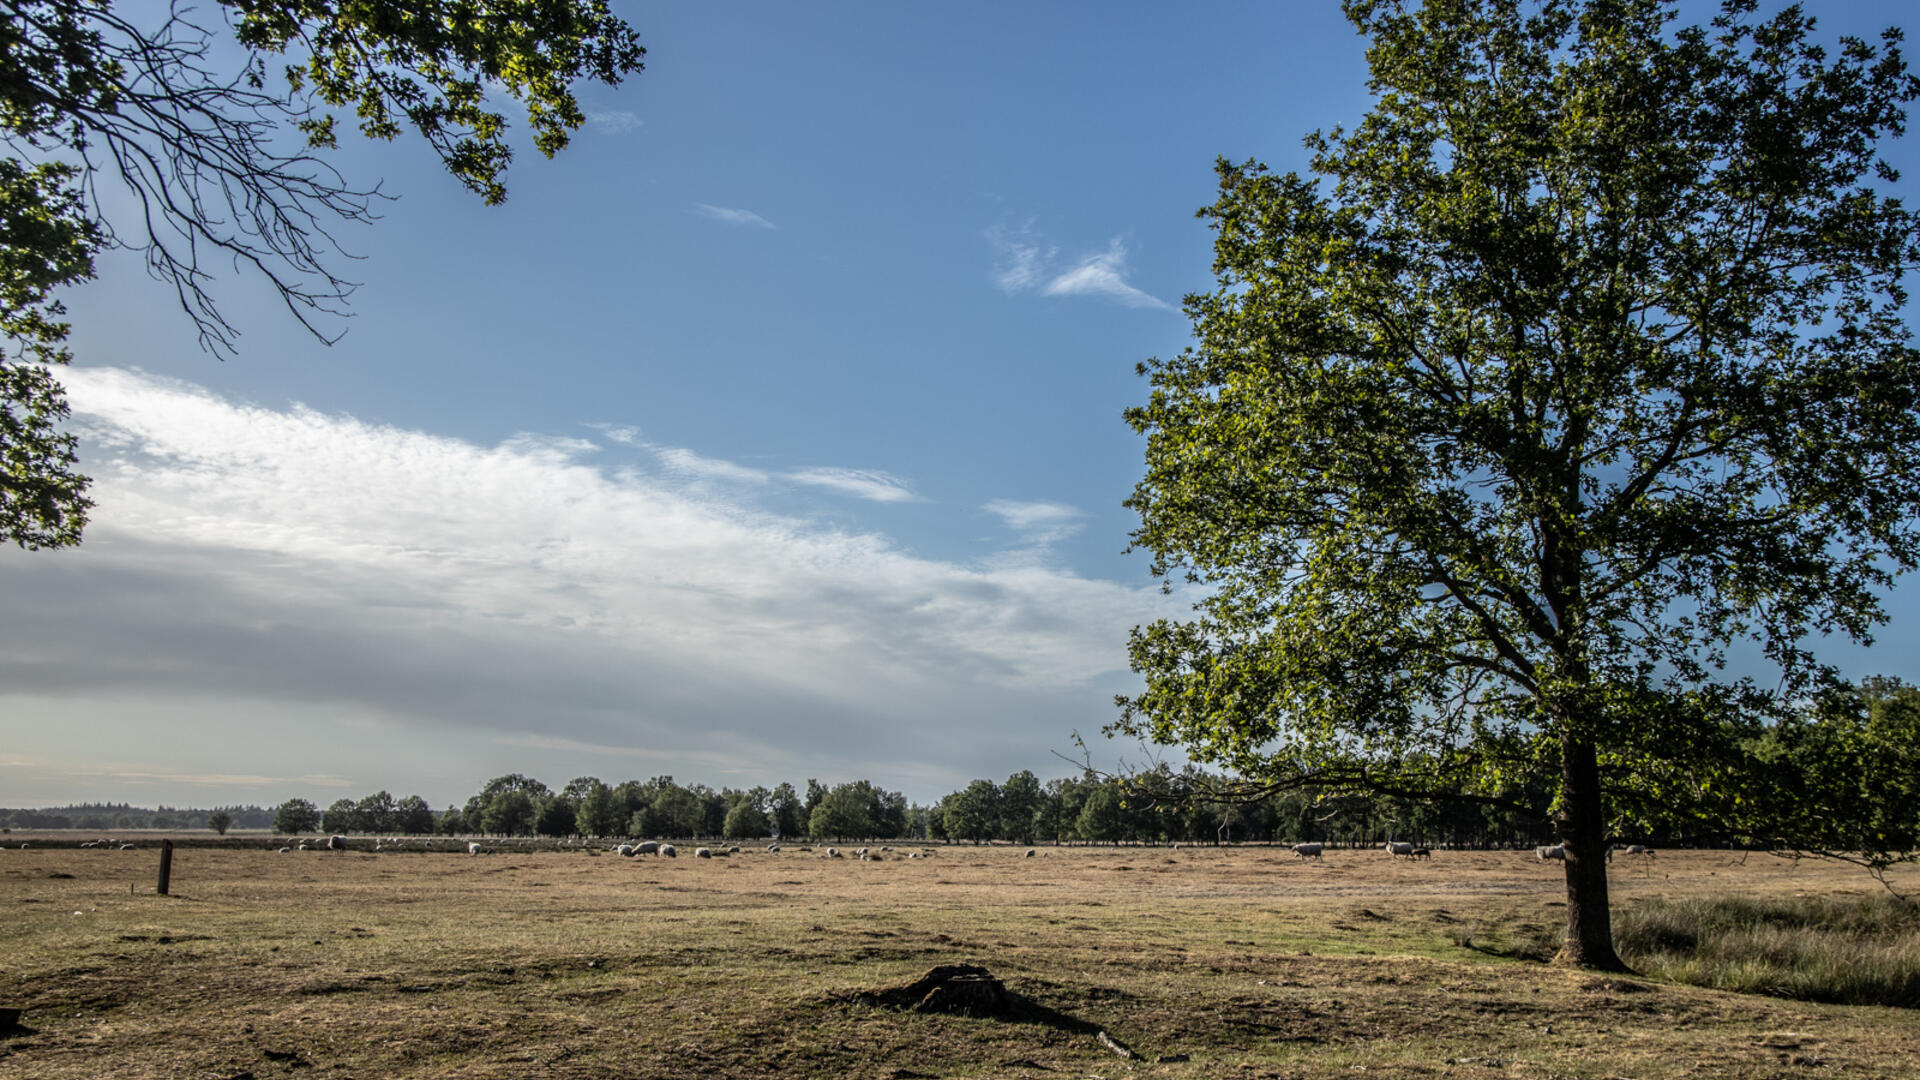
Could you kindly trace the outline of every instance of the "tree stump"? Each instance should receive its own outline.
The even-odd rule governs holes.
[[[878,1002],[894,1007],[919,1012],[959,1013],[974,1016],[1006,1015],[1016,1010],[1016,999],[987,969],[974,965],[940,965],[911,984],[871,995]]]

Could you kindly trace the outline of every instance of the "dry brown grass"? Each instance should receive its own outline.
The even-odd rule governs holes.
[[[173,897],[154,896],[155,851],[0,850],[0,1006],[24,1007],[28,1033],[0,1039],[0,1077],[159,1077],[221,1080],[518,1077],[1210,1077],[1453,1076],[1460,1077],[1915,1076],[1920,1028],[1912,1011],[1808,1004],[1562,970],[1482,951],[1560,922],[1558,869],[1523,853],[1438,853],[1430,864],[1392,860],[1379,851],[1330,852],[1323,863],[1301,863],[1277,849],[1060,849],[1030,860],[1014,849],[946,848],[930,860],[824,861],[796,849],[705,861],[555,854],[489,856],[181,849],[175,856]],[[1878,887],[1847,868],[1716,853],[1663,853],[1654,867],[1615,867],[1615,902],[1646,896],[1821,894]],[[904,984],[939,963],[980,963],[1037,1008],[1027,1021],[904,1013],[860,1003],[854,991]],[[1125,1063],[1093,1040],[1102,1028],[1149,1058]]]

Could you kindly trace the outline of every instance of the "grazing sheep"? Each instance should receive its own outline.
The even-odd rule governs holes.
[[[1553,845],[1536,847],[1536,856],[1539,861],[1566,861],[1566,852],[1565,843]]]
[[[467,845],[467,851],[470,856],[477,856],[483,853],[484,849],[481,843],[474,841],[470,841]]]
[[[825,857],[831,859],[843,858],[842,854],[834,847],[829,846],[826,850]]]
[[[647,841],[634,845],[634,855],[657,854],[661,853],[661,843],[657,841]]]
[[[281,846],[283,847],[278,848],[278,853],[290,853],[292,849],[286,846]]]
[[[1412,852],[1412,858],[1419,859],[1431,860],[1433,854],[1431,848],[1415,848]]]
[[[1028,849],[1023,857],[1028,858],[1036,857],[1037,853],[1036,849]]]
[[[340,835],[334,835],[327,838],[327,850],[346,850],[348,847],[348,841],[347,837]]]
[[[135,845],[132,843],[123,843],[119,846],[119,850],[126,851],[135,850]],[[23,850],[27,846],[22,843]]]
[[[618,854],[624,857],[632,857],[636,854],[632,844],[623,843],[616,846],[613,850]]]
[[[297,850],[302,851],[306,851],[311,850],[309,844],[305,842],[301,842],[298,846]]]
[[[709,859],[713,857],[712,851],[706,847],[699,847],[695,849],[694,855],[696,858]]]
[[[781,845],[776,842],[774,843],[769,843],[765,849],[768,852],[779,852],[781,849]]]
[[[663,856],[671,858],[677,858],[677,850],[674,845],[667,843],[661,843],[658,847],[658,853]]]
[[[1324,851],[1324,844],[1316,842],[1304,842],[1292,845],[1291,850],[1298,858],[1320,858]]]
[[[1390,840],[1383,845],[1385,850],[1393,857],[1413,857],[1414,847],[1411,842],[1399,842]]]
[[[730,855],[740,853],[741,849],[740,845],[734,844],[736,845],[730,845],[725,852]]]

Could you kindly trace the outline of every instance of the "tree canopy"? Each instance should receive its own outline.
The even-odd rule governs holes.
[[[264,277],[296,320],[325,339],[324,319],[341,313],[353,285],[338,274],[338,225],[369,220],[379,188],[356,186],[329,166],[323,152],[337,145],[338,115],[349,108],[362,135],[391,141],[410,128],[435,151],[453,176],[490,205],[506,199],[505,174],[512,157],[507,116],[489,105],[488,94],[505,95],[523,108],[534,147],[551,158],[586,119],[572,88],[582,79],[614,84],[643,67],[637,35],[598,0],[216,0],[224,26],[206,24],[185,4],[115,5],[106,0],[19,0],[0,16],[0,333],[0,538],[31,549],[77,544],[91,504],[76,465],[74,438],[58,427],[68,413],[62,389],[47,367],[70,360],[57,289],[92,278],[96,253],[114,247],[141,252],[151,276],[172,288],[205,347],[219,355],[233,352],[238,330],[221,312],[212,288],[224,266]],[[227,33],[244,52],[236,68],[222,67]],[[105,211],[116,191],[135,211],[111,218]],[[272,72],[269,56],[288,60]]]
[[[1899,31],[1825,48],[1798,7],[1761,19],[1750,0],[1728,0],[1710,26],[1670,29],[1673,11],[1655,0],[1429,0],[1417,6],[1354,0],[1345,11],[1368,38],[1374,107],[1353,129],[1311,134],[1309,176],[1221,162],[1219,200],[1201,213],[1215,231],[1216,289],[1186,301],[1197,343],[1177,357],[1142,364],[1153,389],[1127,419],[1146,439],[1146,473],[1130,499],[1157,573],[1197,584],[1196,617],[1136,628],[1129,651],[1145,683],[1112,730],[1175,745],[1263,784],[1467,799],[1534,813],[1507,792],[1543,780],[1568,858],[1567,963],[1613,967],[1603,853],[1609,836],[1676,806],[1715,815],[1755,763],[1753,741],[1834,679],[1813,651],[1824,633],[1866,639],[1882,617],[1881,592],[1920,557],[1920,362],[1903,319],[1902,275],[1920,259],[1916,217],[1884,189],[1899,179],[1879,154],[1920,87],[1901,57]]]

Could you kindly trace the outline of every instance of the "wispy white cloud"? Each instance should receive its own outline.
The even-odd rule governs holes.
[[[1126,280],[1126,253],[1122,241],[1117,237],[1111,241],[1107,251],[1084,257],[1073,267],[1051,279],[1041,291],[1047,296],[1100,296],[1115,300],[1130,307],[1173,310],[1173,306],[1129,284]]]
[[[627,134],[644,126],[644,120],[633,112],[621,110],[610,110],[606,111],[587,111],[586,116],[587,124],[593,130],[601,134],[618,135]]]
[[[1107,298],[1131,307],[1167,310],[1174,310],[1173,306],[1127,282],[1126,250],[1122,238],[1114,237],[1105,251],[1085,255],[1061,270],[1056,247],[1047,243],[1027,223],[1017,227],[995,226],[985,234],[996,255],[992,278],[996,285],[1010,295],[1036,291],[1045,296],[1093,296]]]
[[[1073,729],[1092,730],[1108,719],[1112,694],[1129,688],[1124,639],[1130,626],[1185,609],[1179,599],[1031,563],[966,564],[916,557],[879,533],[766,509],[790,483],[896,504],[918,498],[904,480],[883,472],[825,468],[765,472],[687,452],[657,449],[658,471],[603,461],[589,441],[521,436],[491,447],[305,409],[250,406],[138,371],[63,370],[98,503],[86,545],[58,554],[0,551],[0,714],[37,718],[10,739],[9,754],[81,766],[99,744],[153,776],[350,777],[354,790],[420,791],[434,801],[463,796],[485,777],[518,770],[557,780],[596,771],[594,746],[658,752],[662,770],[709,776],[706,763],[728,762],[754,783],[809,776],[921,785],[916,798],[1046,761]],[[1070,508],[1009,501],[990,510],[1031,537],[1068,528]]]
[[[1010,529],[1022,535],[1023,539],[1032,544],[1047,544],[1065,539],[1079,532],[1083,525],[1084,513],[1076,508],[1063,504],[1043,502],[1025,502],[1009,500],[992,500],[982,508],[1000,517]]]
[[[694,203],[696,214],[730,226],[755,228],[776,229],[776,225],[755,212],[746,209],[721,207],[702,203]]]
[[[765,484],[771,479],[767,472],[720,459],[702,456],[692,450],[681,448],[657,448],[655,452],[665,469],[671,473],[692,478],[750,484]]]
[[[839,468],[816,467],[783,474],[788,480],[807,485],[825,488],[839,493],[877,502],[895,502],[918,501],[918,497],[904,480],[882,471]]]
[[[623,445],[637,447],[646,446],[641,428],[630,425],[621,425],[602,422],[594,422],[583,425],[599,432],[610,441]]]
[[[1057,254],[1057,249],[1044,243],[1033,231],[1030,222],[1017,227],[996,226],[988,230],[987,238],[995,253],[995,266],[992,276],[996,285],[1009,294],[1030,291],[1043,281],[1045,267]]]

